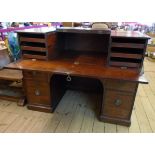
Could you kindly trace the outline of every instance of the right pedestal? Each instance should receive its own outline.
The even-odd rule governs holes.
[[[130,126],[131,122],[130,120],[133,107],[136,93],[137,91],[138,83],[134,82],[118,80],[107,79],[103,82],[104,88],[103,101],[101,109],[100,118],[101,121],[113,123],[123,125]]]

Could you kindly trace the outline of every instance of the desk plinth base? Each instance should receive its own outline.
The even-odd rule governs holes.
[[[39,105],[31,105],[33,104],[27,106],[28,109],[42,112],[52,113],[54,110],[55,109],[51,107],[47,107]]]
[[[111,123],[115,124],[122,125],[129,127],[131,124],[131,120],[121,119],[117,118],[113,118],[105,116],[103,116],[103,115],[99,117],[99,120],[104,122]]]

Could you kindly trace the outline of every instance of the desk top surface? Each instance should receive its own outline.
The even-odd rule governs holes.
[[[68,74],[78,76],[82,76],[96,78],[104,78],[117,79],[131,81],[139,82],[143,83],[147,83],[147,81],[144,76],[145,75],[139,75],[136,71],[120,69],[120,68],[109,67],[102,65],[104,66],[99,65],[81,64],[76,64],[72,62],[63,61],[61,60],[43,61],[35,60],[37,61],[27,60],[19,60],[19,61],[12,63],[8,64],[5,68],[9,68],[13,69],[37,71],[48,72],[56,74]]]

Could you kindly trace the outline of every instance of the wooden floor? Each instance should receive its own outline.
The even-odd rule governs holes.
[[[99,122],[96,116],[97,114],[96,110],[97,110],[98,97],[94,94],[89,94],[82,92],[68,90],[56,109],[54,113],[46,113],[28,110],[26,107],[20,107],[14,102],[7,101],[3,100],[0,100],[0,132],[11,132],[15,133],[19,132],[21,133],[26,132],[30,133],[47,132],[47,133],[52,132],[84,132],[92,132],[97,133],[95,132],[118,133],[132,133],[147,132],[152,133],[150,132],[155,132],[155,62],[151,62],[145,59],[144,67],[146,76],[149,81],[149,85],[140,84],[138,90],[135,102],[135,105],[132,114],[132,123],[130,127],[126,127],[107,123]]]

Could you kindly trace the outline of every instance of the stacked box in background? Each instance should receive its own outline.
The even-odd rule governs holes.
[[[146,35],[149,35],[151,38],[148,43],[147,50],[148,57],[152,59],[155,59],[155,34],[153,33],[150,33]]]

